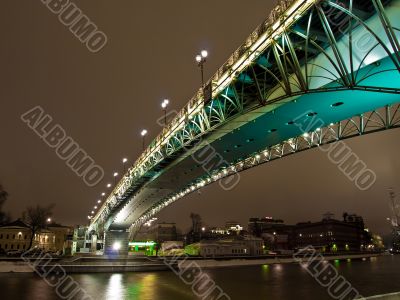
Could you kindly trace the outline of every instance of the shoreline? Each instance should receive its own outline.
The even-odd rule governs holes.
[[[85,257],[66,261],[57,261],[47,266],[50,270],[55,265],[60,265],[68,273],[98,273],[121,272],[143,272],[166,271],[170,270],[169,266],[165,264],[162,258],[151,259],[146,257],[133,259],[125,258],[109,259],[105,257]],[[208,258],[199,259],[191,257],[188,259],[177,260],[176,264],[179,269],[184,269],[188,267],[199,267],[203,269],[238,267],[264,265],[298,263],[293,257],[278,257],[256,258]],[[16,259],[14,260],[0,260],[0,273],[34,273],[33,269],[26,261]],[[322,257],[327,261],[352,259],[359,260],[366,259],[385,255],[378,253],[363,253],[361,254],[339,255]]]
[[[283,258],[275,257],[276,258],[253,259],[249,260],[243,259],[219,260],[209,259],[196,260],[196,259],[184,261],[184,262],[179,264],[179,269],[184,269],[190,265],[194,260],[198,265],[198,266],[204,269],[213,268],[239,267],[246,266],[268,265],[275,264],[281,264],[298,263],[298,261],[292,257]],[[343,260],[352,259],[359,260],[366,259],[374,257],[383,256],[383,254],[376,253],[372,254],[358,254],[346,255],[324,256],[323,259],[327,261],[338,260]]]

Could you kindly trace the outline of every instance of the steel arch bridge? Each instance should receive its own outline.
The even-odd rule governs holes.
[[[99,233],[110,230],[130,229],[131,235],[142,224],[167,205],[206,185],[225,178],[224,186],[232,185],[240,171],[290,154],[347,138],[400,126],[400,43],[400,0],[344,0],[340,2],[329,0],[288,0],[281,2],[206,84],[162,131],[127,172],[91,219],[90,229]],[[214,154],[204,161],[207,151]]]

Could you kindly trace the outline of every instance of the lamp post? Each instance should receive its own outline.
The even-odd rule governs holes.
[[[127,163],[128,159],[127,158],[123,158],[122,160],[123,166],[124,175],[126,173],[125,164]]]
[[[142,140],[142,147],[144,151],[145,148],[145,137],[147,134],[149,132],[145,129],[144,128],[141,132]]]
[[[167,123],[167,109],[169,102],[169,100],[168,99],[164,99],[161,105],[162,108],[164,112],[164,124],[166,127]]]
[[[114,178],[114,185],[116,185],[116,181],[118,174],[117,172],[114,172],[113,176]]]
[[[204,64],[206,61],[207,55],[208,57],[208,52],[206,50],[202,50],[200,54],[198,54],[195,58],[201,71],[202,88],[203,87],[204,89]]]

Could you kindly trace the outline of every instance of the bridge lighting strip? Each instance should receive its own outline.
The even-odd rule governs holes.
[[[212,92],[212,98],[216,97],[221,92],[235,79],[237,73],[241,72],[259,56],[267,47],[271,45],[271,42],[303,15],[317,0],[298,0],[288,6],[288,9],[282,13],[286,18],[284,21],[278,20],[271,26],[273,33],[271,34],[267,31],[264,33],[251,45],[249,50],[250,54],[244,54],[236,61],[232,67],[232,71],[227,71],[217,80],[216,87]],[[124,176],[114,188],[112,192],[103,203],[102,207],[98,210],[95,216],[91,220],[91,225],[97,221],[108,204],[114,200],[115,195],[120,195],[124,194],[129,186],[130,177],[136,177],[138,172],[140,176],[145,173],[144,166],[143,166],[150,155],[159,150],[161,146],[165,145],[174,134],[185,126],[187,118],[191,119],[200,112],[204,107],[204,102],[202,88],[196,94],[197,98],[192,108],[190,103],[183,109],[179,113],[177,118],[171,122],[174,126],[165,133],[163,132],[155,139],[156,143],[155,146],[146,149]],[[218,71],[211,80],[218,77]]]

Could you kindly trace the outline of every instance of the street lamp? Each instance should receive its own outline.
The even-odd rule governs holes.
[[[144,128],[141,132],[142,140],[142,145],[144,151],[145,148],[145,136],[147,135],[148,131],[145,129]]]
[[[164,124],[166,127],[167,121],[167,109],[169,102],[169,100],[168,99],[164,99],[161,105],[162,109],[163,107],[164,115]]]
[[[110,188],[112,186],[111,183],[108,183],[107,186],[107,188]]]
[[[118,175],[117,171],[116,173],[115,171],[113,175],[114,177],[114,185],[116,185],[116,179]]]
[[[208,52],[206,50],[202,50],[200,54],[199,54],[195,57],[196,61],[197,62],[199,67],[200,67],[201,73],[202,87],[204,87],[204,64],[206,61],[207,55],[208,57]]]
[[[122,160],[124,173],[124,175],[126,171],[125,168],[125,164],[127,163],[128,159],[127,158],[123,158]]]
[[[47,223],[50,223],[51,222],[51,218],[48,218],[47,221]]]

